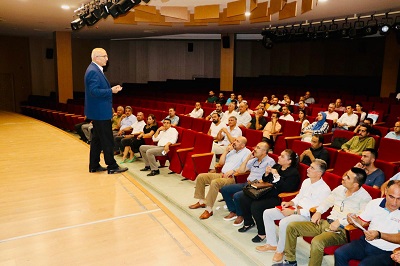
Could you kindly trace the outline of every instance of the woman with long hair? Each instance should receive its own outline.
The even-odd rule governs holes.
[[[295,122],[299,122],[302,123],[301,130],[302,130],[310,124],[307,118],[307,116],[304,110],[299,110],[298,113],[299,119]]]
[[[157,123],[156,118],[153,114],[149,114],[148,116],[146,125],[143,128],[143,132],[141,132],[135,139],[135,134],[131,137],[127,138],[127,136],[121,140],[121,145],[125,147],[124,148],[123,157],[121,163],[129,163],[134,162],[137,158],[134,154],[140,151],[139,150],[140,146],[145,144],[144,137],[152,137],[153,135],[157,130]],[[127,160],[128,153],[130,154],[130,158],[128,159]]]
[[[253,243],[262,242],[266,236],[263,220],[263,213],[265,209],[273,208],[276,206],[280,205],[281,201],[278,195],[283,192],[292,192],[299,189],[300,179],[299,173],[297,169],[298,160],[298,156],[292,149],[285,149],[278,158],[278,163],[272,167],[268,166],[265,171],[265,173],[262,178],[262,182],[268,182],[273,184],[273,188],[266,193],[262,198],[255,200],[243,193],[242,197],[240,199],[240,205],[242,209],[244,221],[244,226],[237,231],[241,232],[245,232],[256,225],[257,225],[258,234],[252,239]]]

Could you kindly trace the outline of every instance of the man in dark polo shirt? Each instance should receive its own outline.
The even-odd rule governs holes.
[[[311,147],[303,152],[300,156],[300,162],[304,164],[309,165],[316,159],[320,159],[324,160],[329,166],[329,156],[328,152],[323,146],[323,135],[314,135],[311,140]]]

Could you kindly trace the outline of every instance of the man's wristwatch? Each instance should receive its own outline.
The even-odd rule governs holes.
[[[381,239],[381,232],[379,231],[377,231],[378,233],[377,239]]]

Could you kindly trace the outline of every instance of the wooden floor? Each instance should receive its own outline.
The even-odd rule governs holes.
[[[221,261],[175,216],[140,185],[129,173],[113,175],[109,175],[105,172],[89,174],[88,169],[88,146],[65,132],[42,122],[17,114],[0,111],[0,205],[0,265],[222,265]]]

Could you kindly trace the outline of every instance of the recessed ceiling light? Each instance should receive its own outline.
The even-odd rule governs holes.
[[[252,14],[251,13],[247,11],[246,13],[245,11],[245,16],[248,17]]]
[[[69,10],[71,8],[67,5],[62,5],[61,8],[65,10]]]
[[[327,2],[329,0],[317,0],[320,2]]]

